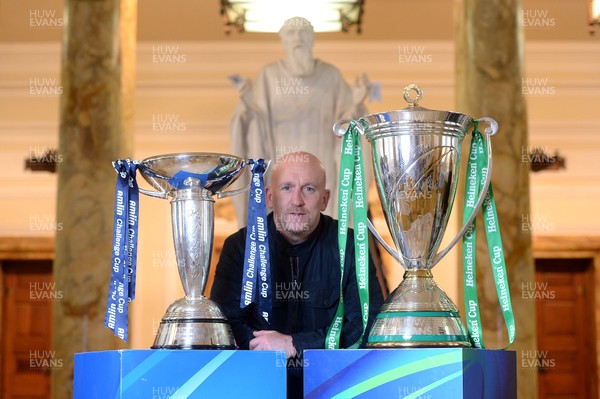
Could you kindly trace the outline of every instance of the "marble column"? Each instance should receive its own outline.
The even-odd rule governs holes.
[[[72,399],[73,369],[73,354],[80,352],[124,348],[126,344],[114,336],[110,330],[104,327],[104,315],[109,285],[113,223],[112,217],[116,175],[111,163],[114,159],[132,157],[137,1],[133,0],[66,0],[62,60],[59,151],[62,157],[58,167],[57,218],[63,227],[56,237],[54,272],[55,285],[62,293],[62,299],[55,302],[53,309],[53,344],[54,356],[62,361],[62,367],[53,369],[53,399]]]
[[[529,213],[529,163],[523,162],[521,156],[528,143],[526,106],[522,90],[523,62],[523,42],[521,22],[521,6],[519,0],[458,0],[456,4],[456,70],[457,110],[475,117],[489,116],[497,120],[500,126],[500,132],[493,137],[493,174],[492,180],[501,230],[510,288],[516,321],[516,342],[509,348],[517,353],[518,398],[537,398],[537,369],[523,366],[523,358],[536,351],[535,303],[524,300],[523,284],[535,282],[530,231],[522,229],[522,221]],[[486,347],[499,348],[506,346],[508,342],[507,336],[495,289],[484,230],[478,228],[477,259],[477,278],[482,320]],[[462,209],[462,198],[457,198],[457,203]],[[467,147],[470,140],[469,136],[465,141]],[[479,218],[478,227],[484,223]]]

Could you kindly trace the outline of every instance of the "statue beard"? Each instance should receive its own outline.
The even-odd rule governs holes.
[[[288,67],[290,71],[293,76],[309,76],[313,74],[315,62],[311,52],[311,49],[303,46],[300,46],[293,49],[288,58]]]

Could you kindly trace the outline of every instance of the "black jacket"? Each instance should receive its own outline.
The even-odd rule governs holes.
[[[322,214],[317,228],[306,241],[296,245],[291,244],[276,230],[272,213],[268,217],[268,225],[273,308],[269,327],[264,325],[256,311],[248,312],[249,306],[245,311],[240,309],[240,299],[244,258],[246,228],[241,229],[226,239],[217,266],[210,297],[219,304],[230,322],[239,349],[247,349],[254,330],[269,329],[292,336],[294,345],[299,355],[306,349],[324,349],[326,334],[336,312],[339,300],[340,273],[337,228],[338,222],[330,217]],[[356,281],[353,234],[349,230],[343,278],[345,315],[340,341],[341,348],[351,346],[360,336],[362,328],[360,305]],[[374,266],[370,260],[369,267],[370,325],[381,307],[383,299]],[[367,331],[362,342],[366,342]]]

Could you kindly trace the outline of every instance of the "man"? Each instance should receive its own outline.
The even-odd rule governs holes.
[[[302,350],[307,349],[324,349],[327,332],[336,312],[339,301],[340,272],[337,231],[337,221],[321,213],[327,206],[331,194],[326,187],[326,174],[322,164],[314,155],[304,152],[295,152],[280,158],[273,170],[270,186],[266,190],[266,204],[272,211],[268,218],[272,297],[272,312],[268,325],[251,306],[240,310],[240,297],[242,289],[246,227],[226,239],[216,270],[210,298],[220,305],[230,321],[239,349],[262,350],[275,350],[285,352],[288,362],[288,398],[302,397]],[[340,339],[340,348],[349,347],[359,339],[363,328],[355,270],[353,234],[349,234],[346,250],[343,285],[344,290],[345,316]],[[384,300],[371,262],[369,268],[369,327]]]
[[[275,160],[289,152],[304,151],[312,153],[323,162],[331,186],[334,190],[331,195],[331,201],[325,213],[333,217],[337,216],[337,186],[341,140],[332,134],[333,123],[342,118],[358,118],[368,113],[363,103],[368,93],[369,83],[365,76],[352,88],[347,84],[339,70],[334,66],[313,57],[314,30],[309,21],[298,17],[286,20],[279,33],[282,45],[288,55],[284,58],[266,65],[259,73],[255,81],[251,82],[237,75],[229,78],[240,93],[240,100],[231,119],[229,128],[232,142],[231,152],[246,159],[259,158]],[[246,222],[246,205],[241,195],[233,198],[239,225],[243,226]],[[271,173],[267,173],[267,182]],[[368,170],[365,175],[371,176]]]

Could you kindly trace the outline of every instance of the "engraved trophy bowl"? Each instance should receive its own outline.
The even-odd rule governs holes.
[[[477,200],[473,214],[447,248],[437,253],[451,212],[459,176],[462,140],[474,122],[469,115],[446,111],[430,110],[417,105],[423,93],[417,85],[408,85],[404,91],[404,97],[410,106],[405,109],[373,114],[360,118],[357,127],[370,143],[374,175],[382,210],[395,247],[391,248],[381,237],[369,221],[369,228],[380,243],[405,269],[403,281],[387,298],[370,330],[367,347],[457,346],[470,347],[468,335],[459,315],[458,309],[447,295],[434,281],[431,269],[462,237],[481,207],[491,178],[491,149],[489,137],[497,132],[497,123],[489,118],[478,119],[488,121],[493,128],[484,131],[488,150],[488,171],[481,195]],[[334,126],[334,133],[341,135],[347,120],[340,120]],[[416,98],[410,98],[413,91],[417,93]]]
[[[186,296],[171,303],[162,319],[152,349],[235,349],[236,347],[231,327],[223,313],[217,304],[203,296],[210,267],[214,234],[214,195],[219,198],[236,194],[244,190],[230,191],[223,191],[238,178],[245,168],[245,161],[232,155],[211,153],[179,153],[155,156],[141,161],[139,168],[144,178],[156,191],[140,189],[146,195],[170,200],[172,217],[173,237],[178,270]]]

